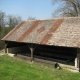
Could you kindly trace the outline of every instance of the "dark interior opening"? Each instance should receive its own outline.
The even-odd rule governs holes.
[[[47,60],[54,61],[62,63],[66,63],[72,65],[74,65],[74,61],[77,56],[77,49],[75,48],[68,47],[54,46],[43,45],[39,45],[33,44],[35,48],[36,45],[36,47],[34,51],[34,58],[37,58]],[[16,54],[20,54],[25,56],[29,56],[30,58],[31,53],[30,55],[30,50],[28,45],[29,45],[31,44],[24,43],[10,42],[9,43],[8,48],[13,47],[19,47],[20,50],[17,52],[16,53]]]
[[[74,65],[74,61],[77,55],[77,49],[75,48],[66,47],[52,46],[43,45],[39,45],[35,50],[34,52],[34,56],[39,56],[39,59],[41,57],[43,59],[48,60],[52,60],[60,62]]]
[[[26,43],[22,43],[11,41],[6,41],[7,43],[7,48],[17,47],[26,46],[27,44]]]

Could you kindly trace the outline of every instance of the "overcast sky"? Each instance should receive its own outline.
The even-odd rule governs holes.
[[[6,13],[8,15],[9,14],[16,15],[20,15],[24,21],[25,20],[29,17],[29,16],[34,17],[37,19],[43,19],[52,18],[52,13],[56,8],[58,5],[52,5],[51,1],[52,3],[52,0],[0,0],[0,11],[2,11]]]

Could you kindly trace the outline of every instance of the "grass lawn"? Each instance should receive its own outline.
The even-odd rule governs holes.
[[[59,70],[52,68],[54,69],[52,69],[48,67],[40,66],[41,65],[27,63],[23,61],[19,61],[11,57],[7,56],[3,55],[5,56],[0,56],[0,80],[80,80],[80,73],[75,73],[65,70],[61,69],[63,70]]]

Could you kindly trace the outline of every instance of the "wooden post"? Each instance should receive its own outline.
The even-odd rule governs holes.
[[[8,53],[8,47],[7,49],[8,42],[5,41],[5,53]]]
[[[5,52],[7,55],[8,51],[8,47],[7,49],[8,42],[5,41]]]
[[[34,51],[32,47],[30,48],[31,52],[31,61],[33,61],[34,56],[33,55],[33,51]]]
[[[5,42],[5,53],[7,53],[7,44]]]
[[[37,46],[33,44],[29,44],[28,46],[31,52],[31,61],[33,61],[34,57],[34,51],[36,47]]]
[[[80,49],[78,47],[77,52],[77,67],[79,70],[80,73]]]

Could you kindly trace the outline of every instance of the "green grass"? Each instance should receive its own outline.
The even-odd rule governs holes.
[[[75,73],[65,70],[61,69],[63,70],[58,70],[53,68],[53,69],[48,67],[40,66],[41,65],[27,63],[23,61],[19,61],[11,57],[7,56],[3,55],[5,56],[0,56],[0,80],[80,80],[80,73]]]

